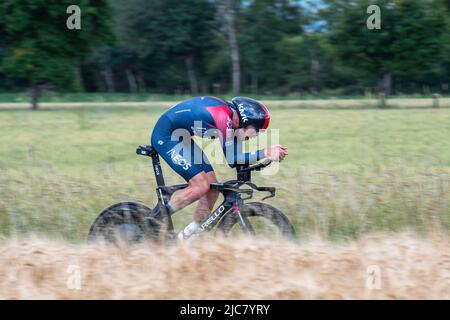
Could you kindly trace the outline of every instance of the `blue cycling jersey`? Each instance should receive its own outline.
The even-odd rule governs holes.
[[[213,170],[207,158],[190,137],[194,135],[209,138],[219,138],[227,163],[231,168],[239,164],[251,164],[263,158],[264,152],[260,150],[254,153],[242,153],[242,142],[236,138],[232,123],[233,110],[229,103],[219,98],[204,96],[189,99],[174,106],[165,112],[158,121],[152,133],[151,143],[161,156],[173,169],[188,181],[194,176],[202,171],[208,172]]]

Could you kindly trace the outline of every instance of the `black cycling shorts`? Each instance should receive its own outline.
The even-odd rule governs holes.
[[[193,141],[192,136],[185,134],[180,138],[173,134],[176,129],[169,118],[167,116],[163,115],[157,122],[152,133],[151,139],[151,143],[153,147],[172,169],[185,179],[187,182],[199,173],[204,172],[206,173],[214,170],[200,147]],[[187,133],[189,131],[185,130],[183,131]]]

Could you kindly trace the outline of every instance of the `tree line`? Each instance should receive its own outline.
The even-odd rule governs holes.
[[[433,92],[448,93],[450,78],[450,0],[381,0],[377,1],[359,0],[148,0],[22,0],[3,0],[0,4],[0,91],[17,91],[30,90],[36,105],[41,90],[96,92],[131,92],[177,94],[202,94],[251,93],[255,95],[355,95],[382,92],[388,95],[392,94]],[[66,7],[76,4],[81,8],[81,30],[68,30],[66,26]],[[380,29],[368,29],[366,23],[368,18],[367,7],[375,3],[380,9]]]

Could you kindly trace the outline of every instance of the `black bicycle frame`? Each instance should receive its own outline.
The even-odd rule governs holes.
[[[219,207],[210,214],[201,224],[202,230],[208,231],[215,227],[224,215],[228,214],[232,211],[236,216],[242,228],[248,232],[252,231],[251,227],[246,223],[239,210],[243,206],[243,201],[252,197],[253,189],[261,191],[266,191],[271,193],[270,197],[275,195],[275,188],[263,187],[258,187],[251,183],[251,171],[248,165],[239,165],[236,167],[238,180],[233,180],[220,183],[211,184],[211,189],[219,190],[224,196],[224,200]],[[186,188],[189,184],[183,184],[170,186],[166,186],[163,175],[158,153],[150,146],[139,146],[135,153],[151,157],[154,172],[157,184],[157,189],[158,204],[161,208],[161,211],[168,217],[168,232],[174,235],[174,229],[171,215],[167,212],[165,204],[170,200],[173,193],[179,190]],[[260,170],[269,164],[259,164],[251,170]],[[238,189],[245,184],[249,185],[252,189]],[[240,194],[246,194],[247,198],[242,198]]]

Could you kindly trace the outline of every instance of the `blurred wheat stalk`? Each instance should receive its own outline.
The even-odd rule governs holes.
[[[0,299],[325,299],[450,299],[450,256],[448,251],[449,237],[439,237],[425,240],[409,233],[392,236],[384,234],[371,235],[342,245],[315,239],[301,245],[277,241],[245,239],[219,239],[195,242],[168,247],[145,244],[131,247],[95,245],[71,245],[41,238],[11,239],[0,241]]]

